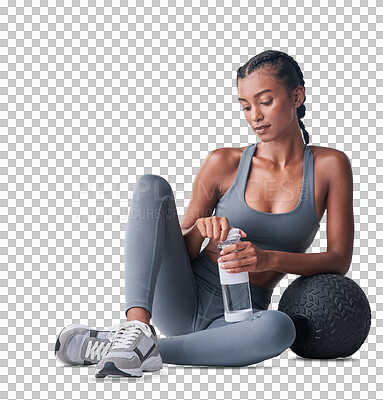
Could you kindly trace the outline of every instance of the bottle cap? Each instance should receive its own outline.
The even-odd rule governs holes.
[[[231,228],[229,231],[228,235],[226,239],[227,240],[239,240],[241,238],[240,229],[238,228]]]

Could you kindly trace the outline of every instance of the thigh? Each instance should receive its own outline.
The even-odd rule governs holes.
[[[153,295],[152,318],[153,322],[164,335],[169,336],[186,334],[194,331],[198,312],[198,289],[196,279],[193,272],[190,259],[188,254],[177,214],[174,198],[169,183],[161,181],[163,185],[168,185],[169,196],[165,211],[166,215],[164,227],[164,235],[162,257]]]
[[[159,339],[158,346],[163,362],[167,363],[183,365],[218,366],[248,366],[276,356],[282,353],[294,342],[296,335],[294,324],[287,314],[274,310],[259,310],[242,322],[228,323],[221,319],[207,329],[185,335]]]

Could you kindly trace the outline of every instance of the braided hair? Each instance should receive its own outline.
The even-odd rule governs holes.
[[[275,50],[266,50],[253,57],[237,70],[237,78],[236,83],[238,88],[238,80],[246,77],[256,70],[267,66],[270,70],[276,80],[283,83],[289,92],[295,89],[299,85],[305,86],[302,72],[297,62],[289,55],[283,52]],[[303,134],[304,139],[306,146],[309,142],[309,135],[305,128],[305,126],[301,120],[305,116],[306,108],[304,104],[306,97],[306,95],[301,105],[297,109],[298,122]]]

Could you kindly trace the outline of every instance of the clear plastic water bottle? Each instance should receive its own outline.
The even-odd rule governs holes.
[[[225,316],[226,322],[236,322],[241,321],[253,314],[249,281],[249,275],[247,271],[235,273],[230,273],[220,267],[222,265],[228,263],[226,262],[222,263],[218,262],[219,271],[222,288]],[[218,244],[218,253],[224,248],[240,241],[241,236],[240,229],[232,228],[229,232],[226,240]]]

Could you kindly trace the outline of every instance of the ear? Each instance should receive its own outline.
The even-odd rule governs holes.
[[[302,85],[298,85],[296,89],[294,91],[293,96],[296,108],[299,108],[302,103],[304,102],[305,94],[305,89]]]

